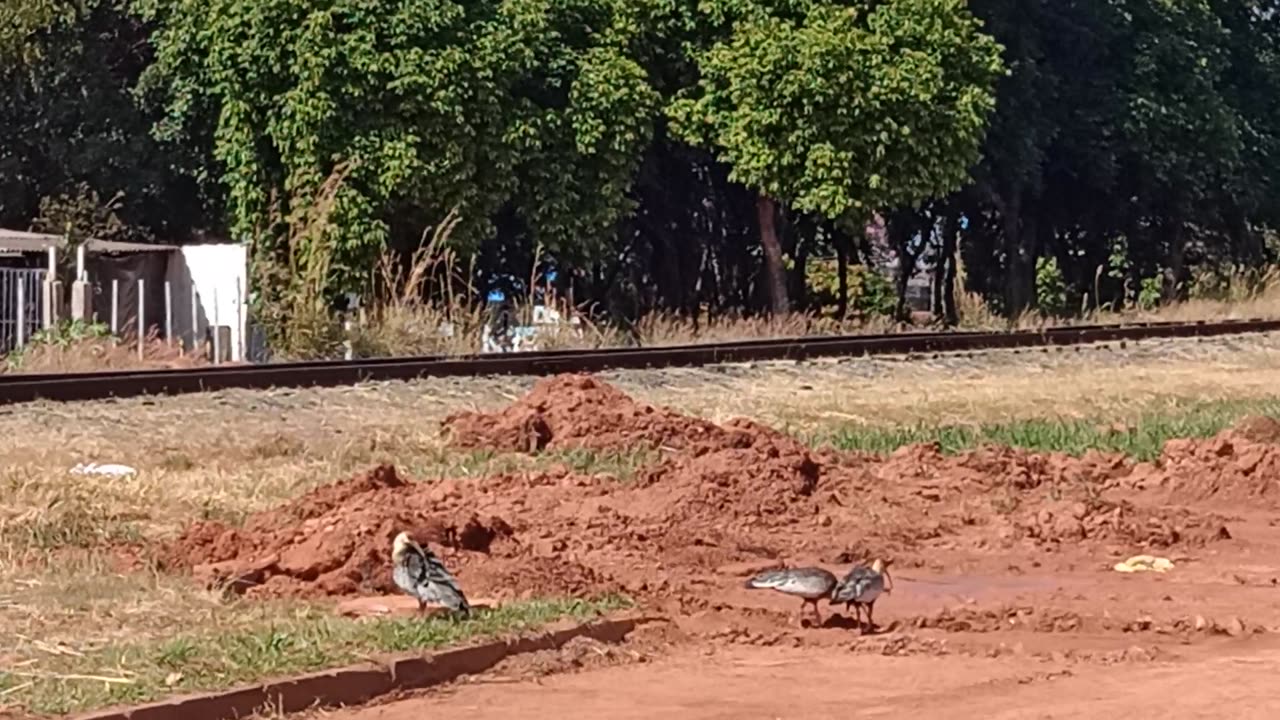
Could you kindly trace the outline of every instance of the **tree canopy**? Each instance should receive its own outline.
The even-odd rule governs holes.
[[[1280,23],[1271,5],[1242,0],[1034,0],[478,0],[10,0],[0,4],[0,226],[53,229],[87,221],[87,231],[177,243],[203,230],[252,244],[262,264],[322,241],[335,249],[324,270],[331,293],[366,289],[382,252],[411,253],[451,210],[461,219],[450,241],[474,262],[474,292],[532,272],[535,257],[551,260],[579,299],[628,317],[659,308],[686,312],[806,309],[819,297],[807,262],[831,255],[870,267],[886,252],[898,259],[899,293],[921,265],[933,268],[939,292],[963,258],[967,286],[1010,314],[1035,306],[1054,312],[1128,302],[1143,283],[1170,298],[1185,293],[1202,271],[1233,263],[1260,264],[1274,261],[1280,138]],[[321,235],[295,239],[288,230],[341,168],[346,174]]]

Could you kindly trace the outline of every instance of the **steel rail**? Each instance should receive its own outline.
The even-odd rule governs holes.
[[[672,346],[522,352],[457,356],[430,356],[218,366],[186,369],[113,371],[61,374],[15,374],[0,376],[0,405],[38,400],[71,401],[147,395],[169,395],[230,389],[351,385],[367,381],[404,380],[427,376],[542,375],[558,373],[682,366],[687,367],[737,362],[806,359],[824,357],[955,352],[996,349],[1048,347],[1160,338],[1197,337],[1280,331],[1280,320],[1253,319],[1220,321],[1135,323],[1112,325],[1085,325],[1007,332],[913,332],[867,335],[802,337]]]

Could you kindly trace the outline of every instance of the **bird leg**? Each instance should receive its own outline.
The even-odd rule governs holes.
[[[417,611],[419,615],[424,614],[427,606],[425,601],[418,597],[418,609]]]
[[[867,611],[868,629],[874,633],[876,627],[872,619],[872,614],[874,602],[873,600],[872,602],[867,604]]]
[[[855,616],[855,623],[857,624],[859,631],[861,631],[862,625],[861,619],[860,604],[856,602],[846,603],[846,610],[847,612],[851,606]]]
[[[803,626],[803,611],[805,606],[812,604],[815,616],[818,620],[818,625],[821,624],[820,612],[816,600],[803,599],[800,617],[801,626]]]

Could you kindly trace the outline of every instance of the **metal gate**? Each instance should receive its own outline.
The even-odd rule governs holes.
[[[0,268],[0,354],[9,353],[17,347],[20,327],[23,340],[29,340],[32,333],[41,329],[41,299],[42,285],[47,271],[42,268]],[[19,309],[19,297],[20,293],[23,298]]]

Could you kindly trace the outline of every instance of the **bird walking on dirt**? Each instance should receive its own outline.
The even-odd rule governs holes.
[[[872,617],[873,605],[881,594],[892,592],[892,579],[884,562],[876,558],[869,567],[859,563],[841,580],[831,593],[829,604],[833,605],[843,602],[846,606],[846,611],[852,606],[860,630],[862,629],[861,608],[866,607],[867,625],[868,630],[874,630],[875,626]]]
[[[430,549],[422,547],[412,540],[407,532],[400,532],[393,540],[392,557],[394,582],[401,590],[418,599],[420,613],[429,604],[439,604],[464,617],[470,615],[470,606],[456,579]]]
[[[817,602],[824,597],[829,597],[837,585],[837,577],[825,569],[813,567],[798,568],[771,570],[760,573],[746,581],[745,586],[750,589],[771,589],[802,598],[801,613],[806,605],[812,605],[817,624],[821,625],[822,620]]]

